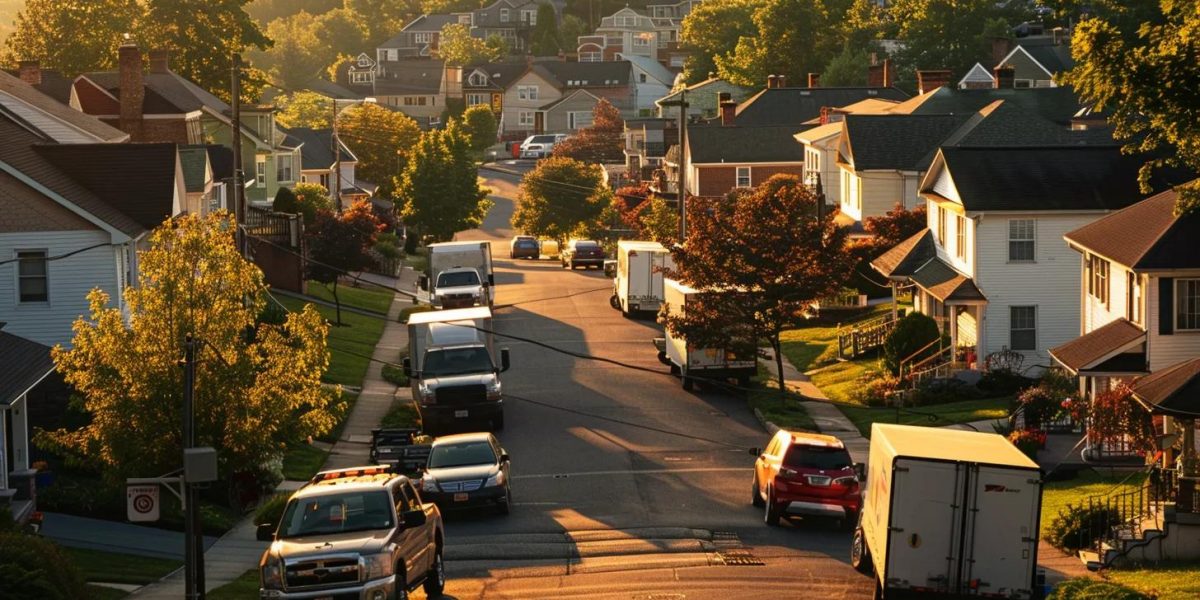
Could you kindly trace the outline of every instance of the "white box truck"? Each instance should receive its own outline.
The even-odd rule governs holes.
[[[757,359],[755,355],[741,356],[729,348],[698,348],[691,345],[683,336],[673,334],[668,327],[663,338],[655,338],[654,342],[659,351],[658,359],[671,368],[672,373],[681,377],[683,389],[691,391],[697,381],[716,381],[736,379],[739,385],[746,386],[757,371]],[[664,300],[669,314],[675,316],[686,314],[689,302],[695,303],[705,294],[722,293],[717,291],[700,291],[674,279],[664,278]]]
[[[449,430],[461,425],[486,422],[492,430],[502,430],[504,423],[503,404],[500,373],[509,369],[509,357],[507,348],[497,349],[494,339],[491,310],[485,306],[471,308],[413,313],[408,321],[409,355],[404,360],[404,370],[409,379],[424,431],[433,434]]]
[[[674,269],[674,264],[669,251],[658,242],[644,241],[619,241],[617,245],[617,259],[612,264],[614,268],[609,276],[613,277],[613,294],[609,303],[626,316],[641,312],[657,313],[664,299],[664,269]]]
[[[461,308],[475,306],[492,306],[494,302],[494,273],[490,242],[469,241],[436,243],[427,246],[427,267],[423,276],[419,278],[418,287],[429,292],[430,303],[436,308]]]
[[[872,427],[866,495],[852,544],[851,563],[857,570],[875,577],[876,598],[916,597],[927,598],[987,597],[1013,599],[1039,598],[1037,562],[1042,476],[1039,466],[999,434],[875,423]]]

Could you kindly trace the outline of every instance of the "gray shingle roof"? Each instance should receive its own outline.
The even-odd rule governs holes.
[[[942,86],[933,91],[902,102],[890,111],[894,114],[973,114],[997,100],[1005,100],[1006,105],[1010,103],[1051,122],[1068,126],[1073,116],[1081,109],[1081,104],[1072,88],[1067,87],[1020,89],[1009,88],[959,89],[953,86]]]
[[[1137,203],[1068,233],[1064,237],[1069,241],[1133,269],[1173,269],[1200,268],[1200,213],[1194,213],[1181,217],[1175,217],[1174,210],[1178,194],[1172,189]]]
[[[842,147],[848,149],[855,170],[891,170],[920,171],[927,168],[941,143],[969,119],[968,115],[852,115],[846,115],[843,131]]]
[[[631,63],[626,61],[584,62],[545,61],[535,63],[532,69],[561,88],[578,88],[624,86],[629,84],[632,71]]]
[[[206,181],[206,168],[208,164],[208,153],[205,145],[189,145],[187,146],[180,146],[178,150],[181,169],[185,182],[186,191],[190,193],[203,192]]]
[[[22,337],[0,331],[0,406],[6,406],[10,404],[48,374],[54,370],[54,364],[50,356],[50,348]]]
[[[734,124],[746,126],[779,125],[799,126],[820,116],[822,107],[841,107],[870,98],[901,101],[910,97],[897,88],[840,87],[816,88],[802,88],[788,87],[764,89],[738,106]]]
[[[296,127],[285,131],[301,143],[302,170],[323,170],[331,168],[335,162],[332,150],[332,129],[317,129]],[[341,161],[357,161],[356,157],[343,145],[341,149]]]
[[[102,200],[127,215],[146,229],[154,229],[173,213],[176,167],[176,145],[169,143],[129,143],[125,144],[40,144],[34,146],[34,151]]]
[[[1052,74],[1056,74],[1072,69],[1075,63],[1071,55],[1071,49],[1069,44],[1055,44],[1052,36],[1020,39],[1016,45],[1021,47],[1040,64]]]
[[[911,276],[912,281],[942,302],[987,300],[986,298],[974,283],[972,279],[965,276],[940,259],[934,258],[916,270]]]
[[[766,126],[754,127],[709,125],[688,127],[687,142],[692,163],[804,162],[804,147],[794,139],[795,128],[790,126]]]
[[[46,69],[40,69],[41,83],[33,86],[35,89],[65,105],[69,105],[73,82],[73,78],[68,78],[58,71]],[[19,78],[20,69],[9,69],[4,72]]]
[[[221,115],[230,109],[229,105],[212,94],[183,77],[173,72],[166,73],[145,73],[144,78],[144,86],[147,91],[144,110],[148,114],[167,114],[192,112],[207,107]],[[120,73],[112,71],[89,73],[84,76],[110,92],[114,97],[120,98]]]
[[[437,94],[441,88],[442,79],[445,69],[443,61],[420,60],[396,61],[387,63],[386,67],[387,71],[386,76],[376,76],[374,90],[377,95],[398,95]]]
[[[1115,146],[1119,144],[1113,137],[1111,127],[1091,127],[1081,130],[1073,130],[1069,127],[1052,121],[1014,102],[998,100],[996,105],[990,105],[974,115],[951,136],[944,141],[943,145],[972,146],[1071,146],[1090,145]]]

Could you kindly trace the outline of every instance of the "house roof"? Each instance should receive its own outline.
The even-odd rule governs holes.
[[[1056,44],[1053,36],[1023,37],[1013,49],[1021,48],[1031,57],[1052,75],[1072,69],[1075,63],[1071,55],[1070,44],[1060,43]]]
[[[617,56],[622,60],[628,61],[638,68],[646,72],[649,77],[669,87],[672,86],[676,75],[668,69],[660,62],[649,57],[632,54],[618,53]]]
[[[1068,87],[1018,89],[1012,88],[960,89],[953,86],[941,86],[931,91],[901,102],[889,112],[896,114],[973,114],[997,100],[1004,100],[1022,108],[1052,122],[1067,126],[1082,106],[1073,89]]]
[[[994,82],[993,73],[989,72],[982,64],[977,62],[972,67],[957,84],[961,86],[969,82]]]
[[[795,128],[790,126],[766,126],[754,127],[709,125],[688,128],[686,141],[692,163],[744,163],[767,162],[802,162],[804,158],[804,147],[794,139]]]
[[[103,142],[122,142],[130,139],[128,134],[102,122],[94,117],[75,110],[29,85],[17,78],[6,73],[0,73],[0,106],[19,117],[24,110],[32,109],[47,115]]]
[[[285,130],[301,143],[302,170],[325,170],[331,168],[336,162],[332,149],[333,145],[332,130],[327,128],[319,129],[298,127]],[[339,140],[342,161],[358,161],[357,157]]]
[[[149,72],[144,74],[143,79],[145,89],[144,114],[175,114],[192,112],[206,107],[220,114],[224,114],[231,108],[228,104],[185,78],[171,71],[164,73]],[[109,71],[88,73],[81,76],[93,82],[110,93],[115,98],[120,99],[120,72]]]
[[[73,79],[65,76],[59,71],[47,69],[39,69],[41,82],[32,86],[39,91],[64,105],[69,105],[73,83]],[[6,73],[19,78],[20,69],[6,69]]]
[[[896,88],[845,87],[809,88],[787,87],[783,88],[770,88],[762,90],[739,105],[736,110],[734,124],[746,126],[777,125],[798,126],[820,116],[822,108],[847,106],[866,99],[903,100],[908,98],[907,94]]]
[[[593,99],[593,103],[597,102],[601,99],[585,89],[576,89],[539,108],[540,111],[550,111],[559,105],[568,101],[581,94],[591,97]]]
[[[580,62],[553,61],[535,62],[530,69],[561,88],[628,86],[632,72],[631,62],[626,61]]]
[[[511,14],[509,22],[501,22],[499,8],[520,9],[527,6],[534,11],[541,4],[549,4],[555,8],[556,14],[561,13],[564,3],[560,0],[556,1],[512,0],[498,0],[497,2],[477,10],[473,11],[473,22],[476,27],[499,28],[516,28],[519,24],[519,15]]]
[[[877,98],[868,98],[845,106],[837,107],[838,112],[857,114],[882,114],[890,112],[893,108],[899,104],[898,100],[883,99]]]
[[[1178,217],[1173,214],[1178,194],[1173,188],[1069,232],[1063,236],[1069,242],[1136,270],[1200,268],[1200,254],[1196,252],[1200,239],[1200,212]]]
[[[181,169],[185,182],[186,191],[190,193],[203,192],[205,188],[208,162],[208,153],[205,145],[185,145],[178,148]]]
[[[937,171],[944,168],[949,170],[965,210],[978,211],[1064,210],[1114,210],[1125,207],[1144,195],[1139,192],[1137,172],[1145,157],[1126,155],[1116,146],[1079,147],[943,147],[920,188],[921,194],[936,193],[933,189]]]
[[[1200,358],[1195,358],[1155,372],[1139,379],[1133,384],[1131,390],[1134,398],[1153,413],[1172,415],[1190,419],[1200,415]]]
[[[936,257],[936,248],[931,231],[926,227],[920,232],[903,241],[872,261],[870,266],[887,278],[908,278],[919,268]]]
[[[447,14],[436,14],[430,15],[426,14],[418,17],[407,24],[398,34],[381,44],[378,48],[403,48],[407,42],[405,33],[422,32],[440,32],[445,25],[457,23],[458,19],[457,15]]]
[[[170,143],[130,143],[121,145],[105,144],[34,144],[34,151],[108,204],[112,205],[146,229],[153,229],[173,214],[177,157],[175,145]]]
[[[914,283],[936,298],[944,303],[974,301],[987,301],[985,297],[975,284],[972,279],[960,273],[941,259],[933,258],[915,270],[910,277]]]
[[[375,77],[374,92],[378,95],[395,95],[436,94],[440,91],[445,68],[443,61],[423,60],[407,60],[388,63],[386,75]]]
[[[51,354],[51,348],[16,335],[0,331],[0,405],[8,406],[55,369]]]
[[[222,145],[212,144],[206,146],[208,153],[208,157],[215,181],[221,181],[233,178],[233,153],[231,148]]]
[[[1112,359],[1118,354],[1127,353],[1135,345],[1146,340],[1146,332],[1122,317],[1088,333],[1049,350],[1050,356],[1074,373],[1078,373],[1084,370],[1091,371],[1102,362]],[[1141,366],[1135,372],[1145,370],[1145,352],[1139,353],[1142,358]]]
[[[739,101],[748,94],[751,90],[737,86],[719,78],[713,77],[686,87],[686,91],[690,93],[704,91],[710,87],[717,91],[728,91],[732,94],[734,99]],[[655,101],[655,103],[661,106],[661,103],[673,101],[677,99],[681,92],[677,90]]]
[[[506,89],[523,75],[530,67],[523,62],[498,62],[478,65],[464,69],[463,89],[495,89],[499,90]],[[483,86],[470,85],[469,76],[476,70],[485,73],[489,82]]]
[[[852,115],[845,117],[841,148],[849,151],[847,156],[856,171],[882,170],[922,171],[928,167],[942,141],[969,119],[967,115]]]
[[[996,100],[975,113],[952,135],[943,142],[942,146],[1073,146],[1096,145],[1117,147],[1119,143],[1113,137],[1111,127],[1091,127],[1079,130],[1075,130],[1066,125],[1052,121],[1010,100]]]

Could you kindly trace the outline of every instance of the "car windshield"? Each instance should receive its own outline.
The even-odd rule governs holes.
[[[432,350],[426,352],[421,374],[428,377],[447,376],[491,372],[494,367],[490,356],[486,348],[480,347],[461,348]]]
[[[534,136],[530,142],[531,143],[537,143],[541,144],[550,143],[554,143],[556,139],[555,136],[547,135],[543,136]]]
[[[464,271],[460,272],[443,273],[439,275],[437,285],[439,287],[446,287],[469,286],[479,285],[479,276],[473,271]]]
[[[428,468],[448,468],[475,465],[488,465],[496,463],[496,458],[490,443],[486,441],[473,441],[435,445],[430,454],[428,464]]]
[[[594,250],[599,248],[598,244],[594,242],[579,242],[575,245],[577,250]]]
[[[349,532],[390,528],[393,524],[393,512],[388,494],[384,491],[362,491],[358,492],[346,492],[292,499],[285,509],[280,528],[280,538],[288,538],[336,534]]]
[[[795,469],[840,470],[848,468],[852,465],[849,454],[845,449],[798,445],[792,445],[788,451],[783,462],[784,466]]]
[[[537,248],[538,246],[537,242],[533,240],[518,240],[516,244],[517,247],[526,248]]]

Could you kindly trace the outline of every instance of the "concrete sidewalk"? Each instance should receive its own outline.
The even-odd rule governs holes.
[[[800,403],[821,432],[835,436],[842,440],[855,462],[866,462],[869,449],[869,440],[863,436],[856,426],[831,402],[819,388],[812,383],[809,377],[795,368],[785,356],[782,362],[785,387],[813,400],[805,400]],[[774,356],[771,350],[767,349],[768,358],[763,362],[772,378],[778,377]]]

